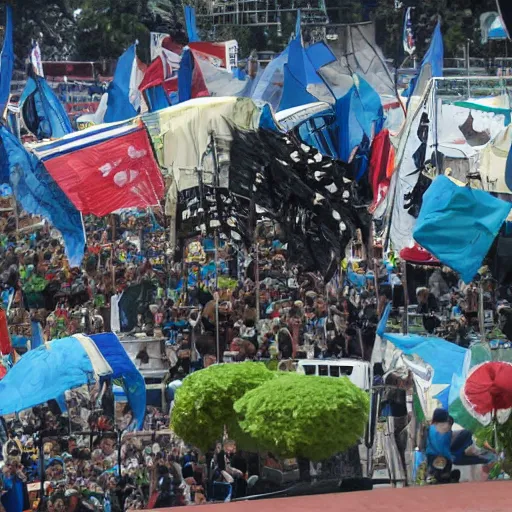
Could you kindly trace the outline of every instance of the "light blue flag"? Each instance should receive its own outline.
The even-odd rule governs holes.
[[[1,173],[8,174],[14,194],[26,212],[35,215],[39,215],[48,220],[54,227],[60,231],[64,240],[66,253],[71,267],[80,266],[84,255],[86,241],[83,223],[81,215],[35,155],[28,153],[19,140],[4,127],[0,127],[0,139],[3,156],[0,162],[1,167],[8,168]]]

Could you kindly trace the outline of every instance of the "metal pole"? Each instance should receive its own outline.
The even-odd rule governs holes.
[[[404,325],[404,334],[408,334],[408,321],[409,323],[408,314],[409,298],[408,294],[407,271],[407,264],[404,260],[403,264],[403,268],[402,283],[404,290],[404,311],[405,317],[403,325]]]
[[[221,363],[220,348],[220,336],[219,313],[219,302],[218,279],[218,239],[217,230],[215,230],[214,240],[215,246],[215,283],[215,313],[216,335],[216,345],[217,359],[217,363]]]
[[[256,228],[255,258],[255,288],[256,298],[255,296],[256,302],[256,322],[259,322],[260,318],[260,289],[259,266],[259,244],[257,240],[257,230]]]
[[[479,306],[478,310],[479,320],[479,325],[481,338],[481,342],[484,343],[486,342],[485,324],[484,309],[484,295],[483,282],[481,279],[479,286]]]
[[[215,251],[214,255],[215,265],[215,313],[216,335],[217,364],[221,362],[220,345],[220,336],[219,313],[219,301],[218,278],[218,271],[219,267],[218,256],[218,230],[216,226],[214,233],[214,243]],[[217,213],[219,213],[219,203],[218,205],[219,198],[218,189],[220,185],[219,167],[217,149],[214,130],[211,133],[212,154],[214,162],[214,184],[216,192],[217,206]],[[237,19],[238,17],[238,2],[237,4]]]
[[[38,446],[39,448],[39,455],[40,477],[40,497],[38,507],[40,511],[44,510],[44,497],[45,499],[44,492],[45,475],[44,458],[44,442],[43,433],[39,432]]]

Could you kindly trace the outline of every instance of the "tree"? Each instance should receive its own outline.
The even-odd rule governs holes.
[[[445,48],[445,57],[461,57],[464,48],[468,39],[471,40],[471,54],[478,56],[487,51],[480,43],[479,19],[483,12],[496,10],[496,4],[495,0],[434,0],[426,2],[415,2],[415,7],[413,11],[413,25],[418,56],[422,57],[427,49],[430,42],[431,36],[440,15],[442,22],[443,37]],[[396,58],[398,54],[402,55],[402,33],[404,13],[404,9],[395,9],[395,0],[380,0],[375,15],[377,34],[377,41],[387,57]]]
[[[77,28],[79,35],[77,42],[77,49],[80,59],[88,60],[117,59],[135,40],[139,41],[142,54],[148,54],[149,38],[149,29],[144,23],[145,16],[147,16],[147,1],[131,0],[83,0],[81,10],[77,20]]]
[[[76,25],[73,11],[78,7],[79,0],[57,0],[53,1],[43,0],[13,0],[14,41],[18,67],[23,68],[25,60],[28,56],[31,49],[32,40],[39,40],[42,54],[44,60],[65,60],[74,56],[76,49]]]
[[[206,451],[222,438],[226,427],[229,435],[240,444],[244,444],[241,438],[236,414],[233,407],[234,403],[246,393],[267,381],[276,378],[276,373],[269,370],[261,363],[244,362],[246,363],[215,365],[189,375],[183,382],[182,386],[177,392],[171,420],[171,429],[186,442]]]
[[[238,420],[241,428],[248,435],[262,448],[285,457],[299,457],[312,460],[324,460],[355,445],[364,432],[369,412],[369,400],[367,394],[350,382],[348,378],[328,378],[284,373],[276,379],[269,380],[247,393],[235,403],[234,408],[239,416]]]

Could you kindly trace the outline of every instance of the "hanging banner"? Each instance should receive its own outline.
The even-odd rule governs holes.
[[[160,54],[162,47],[163,40],[170,35],[164,33],[150,32],[150,49],[151,61],[155,60]]]
[[[40,48],[38,43],[35,43],[32,49],[31,56],[31,63],[36,74],[41,77],[44,77],[44,73],[43,68]]]
[[[404,22],[403,33],[403,41],[404,51],[410,55],[414,54],[416,49],[415,40],[413,32],[411,14],[412,9],[410,6],[406,11]]]
[[[236,67],[238,63],[238,44],[236,40],[231,40],[224,42],[200,42],[190,43],[189,47],[193,50],[202,54],[207,57],[211,64],[217,67],[224,68],[230,71]]]

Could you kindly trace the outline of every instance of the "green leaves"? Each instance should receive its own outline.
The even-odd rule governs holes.
[[[355,386],[346,378],[330,378],[307,376],[296,374],[282,374],[279,378],[269,381],[249,392],[235,403],[235,409],[239,416],[239,422],[243,431],[250,436],[261,446],[282,456],[293,457],[298,456],[313,460],[323,460],[354,445],[363,434],[368,417],[369,403],[366,393]]]
[[[268,450],[283,456],[293,457],[298,456],[314,460],[322,460],[353,446],[363,434],[367,420],[369,407],[367,394],[355,386],[346,378],[329,378],[305,376],[293,373],[271,372],[262,364],[248,362],[237,364],[216,365],[195,373],[186,378],[177,393],[170,426],[176,434],[187,442],[205,450],[211,447],[223,437],[225,427],[230,438],[234,439],[240,447],[251,450]]]
[[[181,388],[177,391],[175,403],[172,413],[171,427],[176,434],[187,442],[203,450],[207,450],[223,437],[225,426],[229,435],[243,444],[250,444],[250,440],[245,438],[239,428],[235,411],[233,407],[234,403],[248,391],[257,387],[266,381],[275,378],[275,374],[267,369],[264,364],[247,362],[247,363],[215,365],[194,373],[185,379]]]

